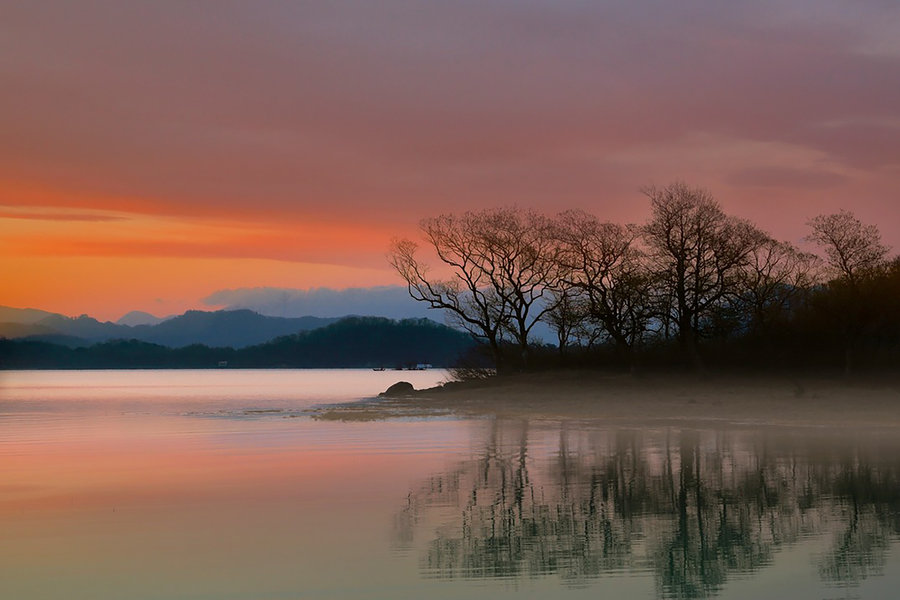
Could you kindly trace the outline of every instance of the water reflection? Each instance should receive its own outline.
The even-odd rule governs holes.
[[[554,574],[575,586],[614,572],[653,572],[661,596],[669,598],[701,598],[715,596],[730,577],[750,575],[775,560],[779,549],[807,538],[822,545],[814,568],[825,584],[844,585],[857,583],[883,568],[890,543],[900,532],[900,460],[896,441],[775,432],[575,429],[562,425],[536,425],[523,421],[495,420],[488,425],[477,454],[444,473],[437,473],[412,492],[396,517],[395,544],[421,553],[420,565],[423,576],[441,578],[516,578]]]

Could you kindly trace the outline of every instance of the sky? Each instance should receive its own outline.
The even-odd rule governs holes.
[[[490,206],[528,206],[551,213],[577,207],[616,222],[643,222],[650,210],[641,188],[680,180],[709,189],[730,214],[750,219],[780,239],[801,242],[811,217],[845,208],[880,227],[885,243],[900,250],[900,4],[893,0],[768,0],[717,2],[526,0],[330,2],[213,2],[42,1],[3,4],[0,13],[0,304],[114,319],[133,309],[163,315],[211,306],[205,300],[224,290],[264,288],[359,288],[400,284],[384,257],[393,236],[414,236],[420,218]]]

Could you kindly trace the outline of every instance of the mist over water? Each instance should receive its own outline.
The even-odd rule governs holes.
[[[536,419],[427,419],[350,422],[315,421],[307,417],[310,406],[370,397],[402,377],[423,388],[444,378],[442,372],[302,371],[220,371],[5,372],[0,390],[0,598],[371,598],[536,597],[793,598],[890,597],[900,583],[900,443],[887,433],[754,427],[617,427],[599,421]]]

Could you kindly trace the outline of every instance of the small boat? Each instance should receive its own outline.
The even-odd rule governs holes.
[[[376,371],[385,371],[385,368],[383,367],[377,367],[379,368],[374,368],[371,370]]]

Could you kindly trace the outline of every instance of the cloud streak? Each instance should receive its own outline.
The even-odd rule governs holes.
[[[79,213],[49,212],[27,212],[16,210],[6,210],[0,209],[0,219],[16,219],[46,221],[104,222],[121,221],[126,220],[126,217],[114,215]]]

